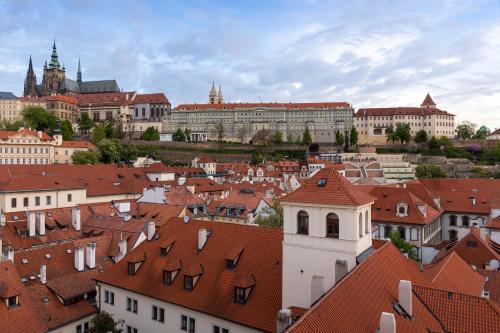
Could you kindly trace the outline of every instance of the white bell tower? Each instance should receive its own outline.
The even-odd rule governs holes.
[[[311,178],[306,181],[304,185],[281,200],[284,216],[282,308],[293,306],[308,308],[330,289],[352,269],[356,266],[358,261],[372,250],[371,229],[371,208],[374,198],[354,186],[345,178],[334,170],[324,168],[319,171]]]

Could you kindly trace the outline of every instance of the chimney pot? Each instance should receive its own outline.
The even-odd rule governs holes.
[[[409,316],[412,316],[412,286],[411,281],[405,280],[400,280],[399,285],[399,300],[398,300],[400,305],[406,312]]]
[[[291,317],[292,313],[290,309],[282,309],[278,312],[277,321],[277,333],[283,333],[291,324]]]
[[[29,237],[34,237],[36,234],[36,217],[34,213],[32,212],[26,212],[27,218],[27,225],[28,233]]]
[[[87,253],[86,254],[85,260],[86,258],[86,264],[89,269],[91,269],[95,268],[96,262],[96,243],[92,242],[94,243],[91,243],[87,244],[86,249]]]
[[[381,312],[380,322],[379,333],[396,333],[396,324],[394,314],[385,312]]]
[[[81,229],[81,219],[80,208],[78,207],[73,207],[72,210],[72,224],[74,228],[76,231],[80,231]]]
[[[202,228],[203,229],[199,229],[198,236],[198,250],[201,251],[205,245],[207,241],[207,230]]]
[[[126,255],[127,251],[127,241],[125,239],[121,239],[119,242],[119,254],[117,259],[117,263],[119,261]]]
[[[151,241],[153,239],[155,232],[155,222],[153,221],[149,221],[147,224],[147,237],[148,241]]]
[[[36,213],[36,229],[38,232],[40,236],[46,235],[45,234],[45,212],[40,212]]]
[[[41,265],[40,272],[40,280],[41,284],[46,284],[46,277],[47,279],[46,272],[46,265]]]
[[[75,263],[74,263],[76,271],[83,271],[84,269],[84,250],[81,246],[77,246],[75,249]]]

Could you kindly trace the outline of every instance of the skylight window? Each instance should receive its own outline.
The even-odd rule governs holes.
[[[321,178],[323,179],[319,179],[318,184],[318,186],[323,187],[326,185],[327,181],[327,179]]]

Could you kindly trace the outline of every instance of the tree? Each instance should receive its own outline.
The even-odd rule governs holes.
[[[491,133],[491,130],[487,127],[483,125],[477,130],[473,138],[479,140],[485,140],[487,136]]]
[[[25,127],[26,125],[24,121],[25,120],[16,120],[12,122],[9,121],[4,118],[0,120],[0,130],[11,131],[18,131],[21,127]]]
[[[89,134],[91,129],[94,127],[94,123],[92,119],[91,120],[88,114],[89,113],[83,112],[85,113],[81,113],[81,117],[79,123],[79,130],[83,135],[87,135]]]
[[[101,158],[101,162],[107,164],[119,162],[122,155],[122,147],[117,139],[103,139],[96,145],[99,150]]]
[[[426,131],[424,130],[420,130],[416,133],[415,138],[415,142],[418,143],[424,143],[428,141],[428,136]]]
[[[247,128],[243,125],[239,127],[238,128],[237,136],[239,140],[240,140],[242,144],[243,142],[244,144],[245,140],[247,133]]]
[[[440,166],[434,165],[421,164],[416,167],[416,174],[417,178],[445,178],[447,177],[446,173],[439,167]]]
[[[221,119],[221,121],[215,125],[214,129],[214,133],[219,143],[222,143],[223,139],[224,139],[225,129]]]
[[[394,131],[392,127],[390,127],[386,129],[386,136],[387,142],[388,142],[392,141],[393,145],[398,139],[397,135]]]
[[[160,137],[158,130],[154,127],[150,126],[152,127],[148,127],[141,135],[140,138],[141,140],[152,141],[157,141],[161,138]]]
[[[310,145],[312,143],[312,139],[311,134],[308,127],[306,127],[306,128],[303,135],[302,140],[302,144],[306,145]]]
[[[273,135],[273,143],[277,145],[282,144],[283,142],[283,133],[280,131],[276,131]]]
[[[395,131],[397,139],[402,143],[408,143],[411,139],[411,132],[410,125],[407,123],[398,123]]]
[[[342,146],[344,144],[345,140],[343,133],[341,131],[337,131],[336,134],[336,141],[337,145]]]
[[[287,136],[287,143],[289,143],[290,144],[294,142],[294,138],[292,132],[290,131],[288,131]]]
[[[100,311],[102,312],[97,313],[91,321],[89,332],[92,333],[120,333],[123,331],[117,327],[121,322],[115,322],[111,314],[104,311]]]
[[[186,141],[191,142],[191,138],[190,133],[191,135],[191,130],[187,128],[185,128],[184,132],[184,136]],[[159,140],[159,133],[158,135],[158,139],[154,139],[156,140]]]
[[[106,138],[112,139],[113,138],[121,139],[124,136],[120,127],[118,123],[113,119],[112,119],[105,124],[105,128]]]
[[[95,164],[99,163],[100,159],[100,156],[99,151],[95,150],[89,150],[87,151],[75,151],[72,156],[73,165],[74,164]]]
[[[57,124],[56,116],[52,113],[47,111],[42,107],[36,106],[29,106],[23,109],[23,119],[30,127],[35,129],[39,131],[45,131],[51,133],[55,128]]]
[[[178,128],[176,132],[173,134],[172,139],[174,141],[184,142],[185,140],[185,135],[181,128]]]
[[[94,127],[94,128],[92,132],[92,142],[96,145],[102,140],[107,138],[106,131],[106,125],[102,123],[101,123]]]
[[[262,129],[258,131],[257,131],[253,137],[252,140],[252,144],[257,145],[265,146],[271,143],[273,139],[273,137],[272,132],[268,129]]]
[[[457,126],[457,134],[458,138],[463,140],[467,140],[471,139],[474,135],[475,133],[475,129],[476,125],[471,123],[467,121],[463,121],[460,125]]]
[[[68,120],[64,120],[61,124],[61,133],[64,141],[71,141],[73,138],[73,129],[71,124]]]
[[[496,143],[488,152],[488,157],[494,162],[500,162],[500,143]]]
[[[418,261],[418,255],[412,246],[402,238],[399,232],[395,231],[394,231],[389,234],[389,238],[390,238],[392,243],[402,251],[402,252],[407,253],[409,258],[413,259]]]
[[[264,208],[261,214],[259,214],[253,222],[253,223],[257,224],[262,227],[282,228],[283,222],[283,210],[278,199],[274,197],[270,205],[270,206]]]
[[[350,144],[353,146],[357,144],[358,142],[358,132],[357,130],[353,125],[350,132]]]
[[[439,149],[440,144],[439,143],[438,139],[434,136],[433,135],[429,141],[429,149]]]
[[[264,157],[262,153],[260,152],[255,152],[255,150],[252,154],[251,160],[251,164],[254,165],[258,165],[262,163],[264,159]]]
[[[128,162],[126,163],[136,160],[139,155],[139,150],[136,145],[131,144],[121,145],[121,153],[120,160],[123,161]]]

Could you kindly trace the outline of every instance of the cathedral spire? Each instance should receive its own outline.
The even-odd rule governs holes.
[[[209,103],[212,104],[216,104],[218,101],[217,92],[216,90],[214,81],[213,80],[211,91],[210,89],[209,98]]]
[[[49,64],[49,68],[55,68],[59,69],[60,67],[60,65],[58,59],[57,49],[55,40],[54,38],[53,47],[53,48],[51,56],[51,61]]]
[[[82,75],[81,70],[80,59],[79,57],[78,64],[77,79],[78,84],[81,84],[82,82]]]
[[[24,96],[35,96],[37,95],[36,86],[36,76],[33,70],[32,59],[31,55],[30,55],[28,68],[24,84]]]
[[[29,62],[28,73],[33,73],[34,71],[33,72],[32,59],[31,55],[30,53]]]
[[[217,95],[218,103],[219,104],[223,104],[224,102],[224,100],[222,92],[221,85],[219,85],[218,96]]]

